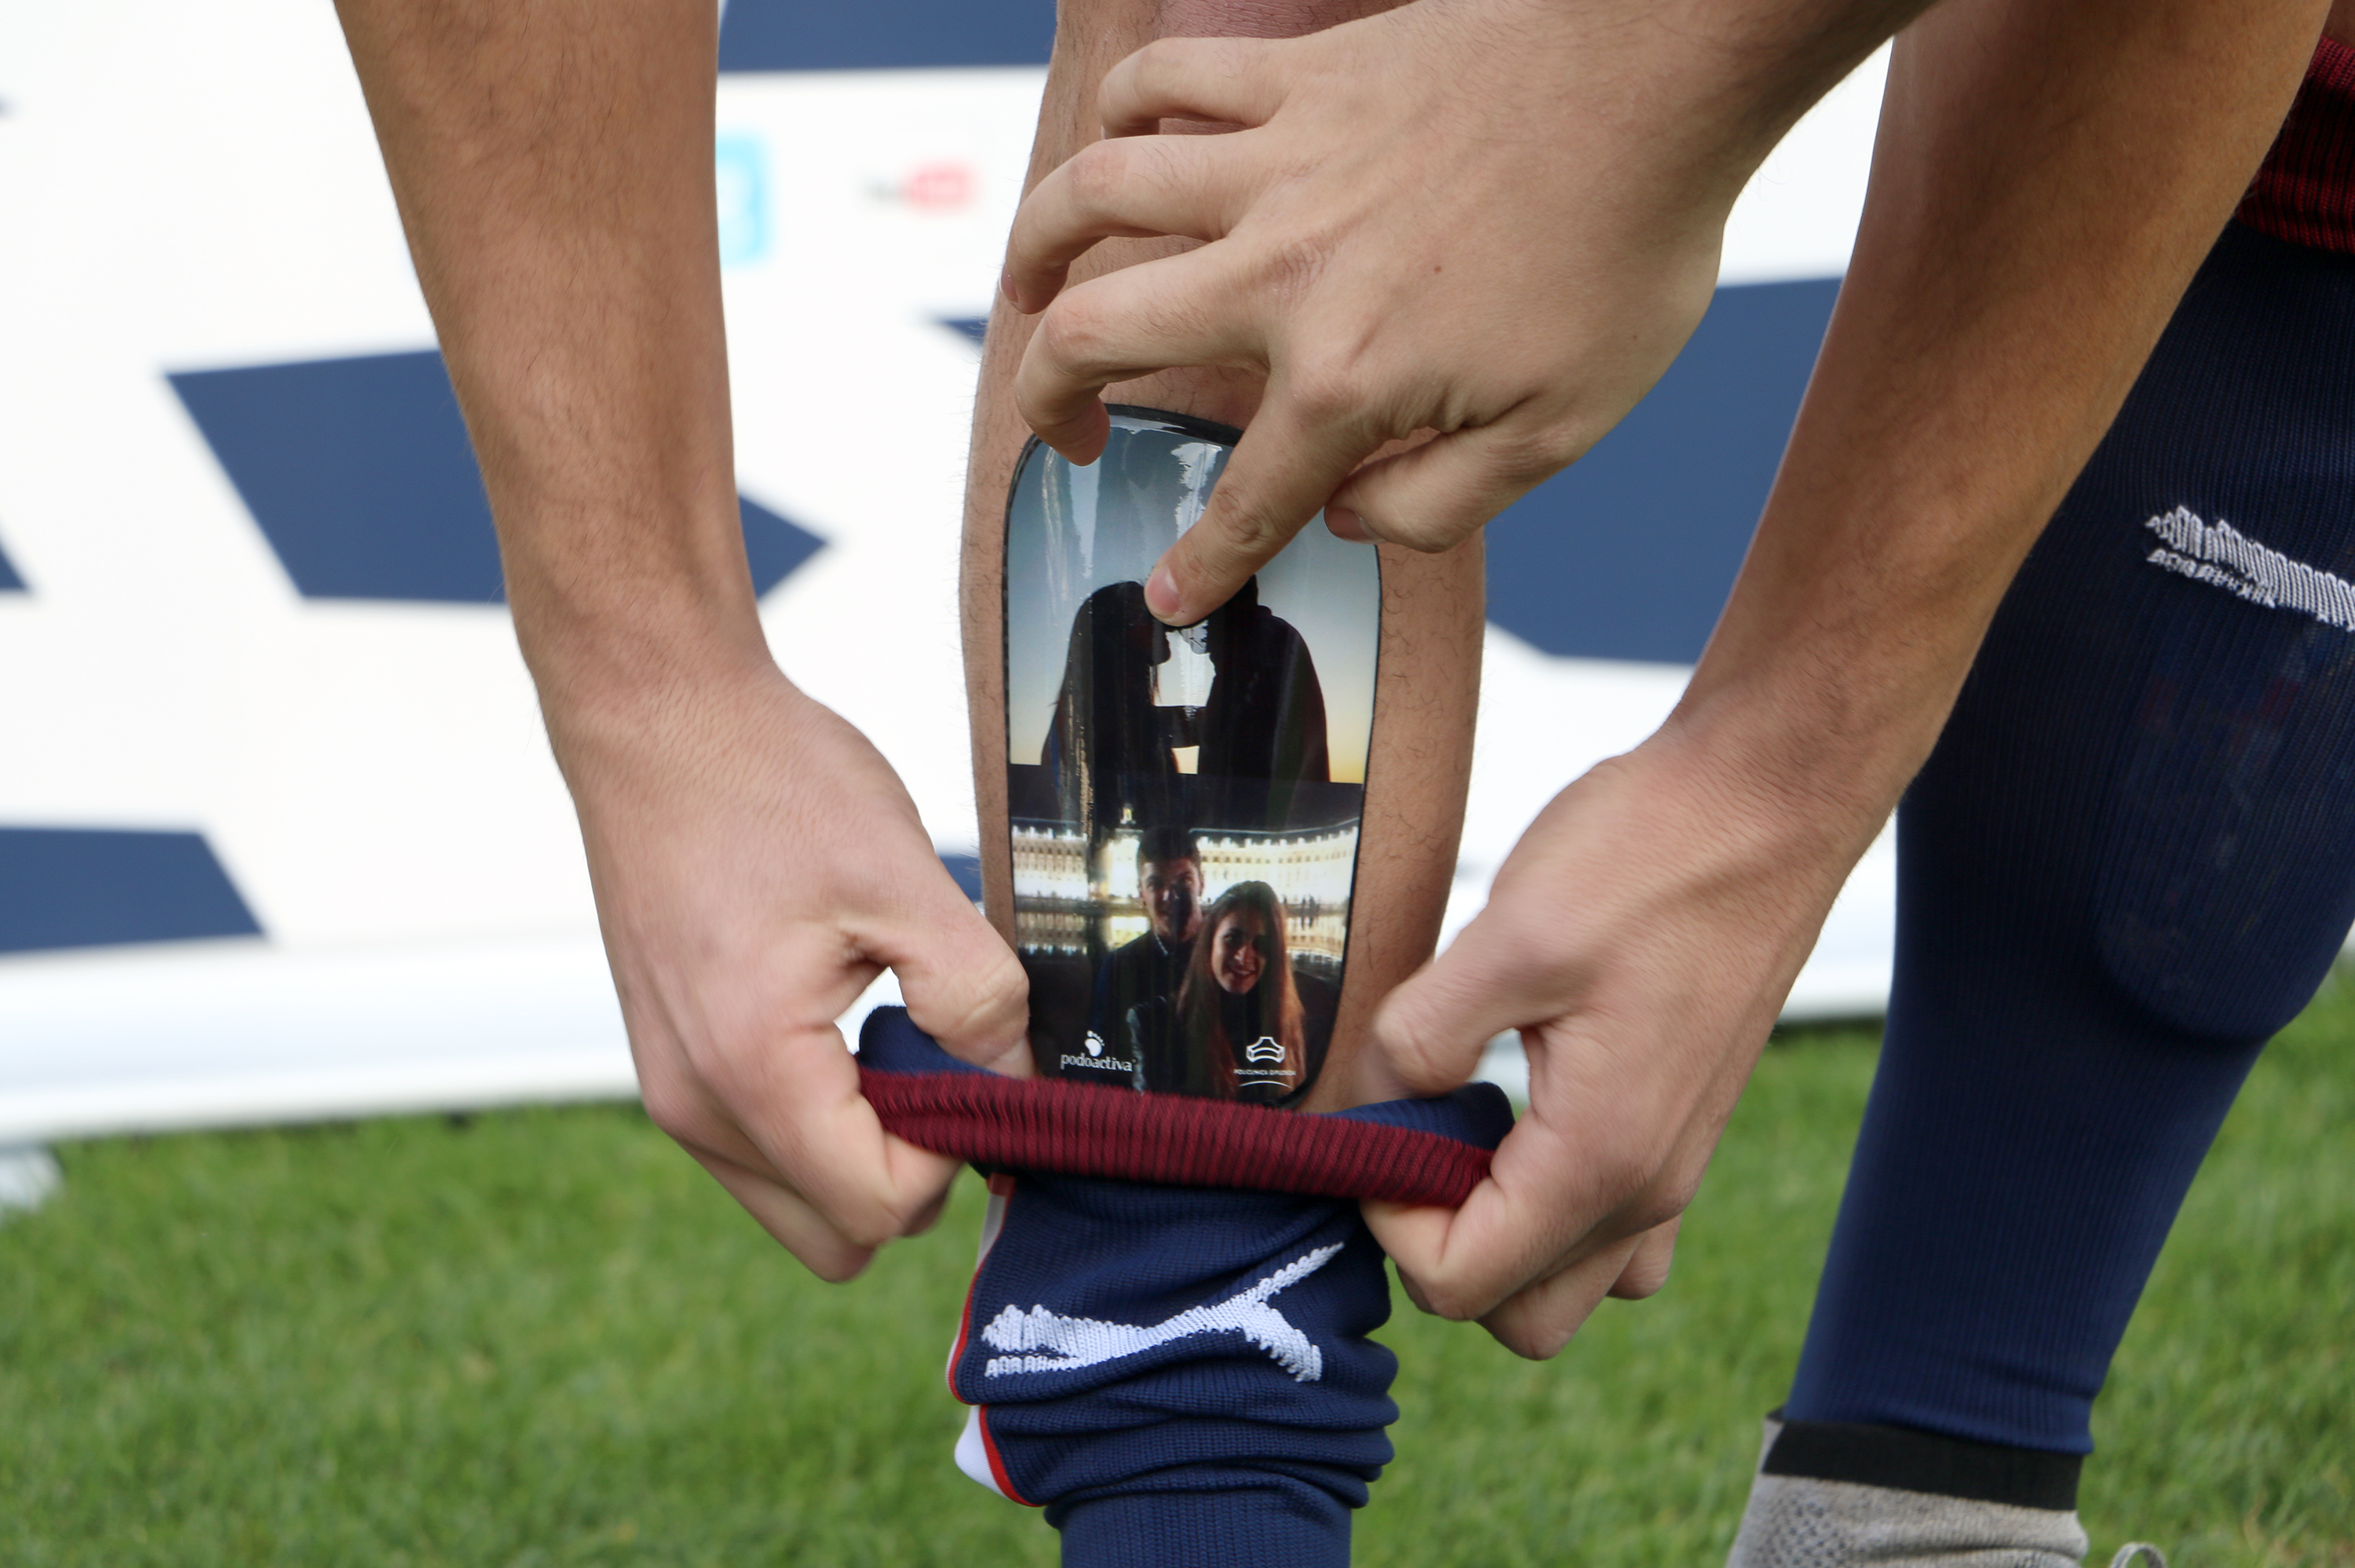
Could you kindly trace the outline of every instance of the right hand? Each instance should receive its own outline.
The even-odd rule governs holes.
[[[649,1115],[814,1273],[832,1281],[853,1277],[887,1239],[922,1230],[936,1216],[959,1164],[887,1133],[860,1093],[856,1064],[835,1022],[886,967],[896,972],[913,1021],[962,1058],[1014,1075],[1028,1074],[1027,982],[1014,956],[943,868],[899,777],[857,729],[799,691],[763,655],[741,657],[589,716],[550,711],[551,733],[579,808],[605,941]]]

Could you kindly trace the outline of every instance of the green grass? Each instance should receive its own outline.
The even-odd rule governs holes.
[[[634,1108],[613,1107],[76,1145],[62,1151],[68,1185],[48,1209],[0,1224],[0,1564],[1048,1564],[1053,1532],[954,1474],[947,1452],[962,1416],[939,1381],[980,1206],[969,1180],[937,1234],[889,1250],[859,1282],[828,1288],[804,1276]],[[1670,1287],[1648,1304],[1610,1304],[1556,1362],[1516,1361],[1476,1331],[1403,1314],[1383,1336],[1401,1353],[1399,1459],[1358,1528],[1361,1565],[1710,1564],[1721,1561],[1744,1495],[1759,1417],[1785,1391],[1872,1065],[1870,1034],[1797,1033],[1769,1052],[1689,1220]],[[2263,1062],[2196,1189],[2101,1404],[2083,1510],[2099,1553],[2131,1535],[2168,1543],[2179,1564],[2355,1564],[2355,994],[2334,988]]]

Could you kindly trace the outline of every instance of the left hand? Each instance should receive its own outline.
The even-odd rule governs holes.
[[[1679,1222],[1828,908],[1873,829],[1848,806],[1757,788],[1756,777],[1676,721],[1633,753],[1599,764],[1541,812],[1498,874],[1489,904],[1441,957],[1388,997],[1377,1017],[1366,1065],[1368,1096],[1439,1093],[1466,1080],[1489,1038],[1517,1029],[1529,1050],[1529,1106],[1497,1151],[1489,1175],[1458,1210],[1367,1202],[1365,1214],[1418,1306],[1444,1317],[1479,1319],[1506,1346],[1532,1359],[1554,1355],[1605,1295],[1646,1296],[1665,1283]]]

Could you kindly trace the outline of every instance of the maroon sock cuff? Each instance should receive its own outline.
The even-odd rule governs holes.
[[[1399,1101],[1327,1115],[1284,1111],[1250,1104],[1157,1095],[1052,1080],[1018,1080],[990,1074],[953,1058],[895,1009],[878,1009],[861,1033],[861,1087],[887,1129],[921,1147],[990,1168],[1449,1206],[1460,1204],[1487,1174],[1493,1149],[1511,1125],[1510,1107],[1494,1085],[1473,1085],[1436,1099]]]

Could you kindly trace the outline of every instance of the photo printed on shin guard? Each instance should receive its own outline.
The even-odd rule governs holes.
[[[1033,440],[1017,467],[1006,530],[1006,709],[1017,947],[1029,981],[1031,1046],[1041,1075],[1117,1088],[1295,1105],[1316,1079],[1331,1039],[1343,976],[1375,685],[1380,598],[1375,550],[1335,538],[1317,519],[1217,612],[1189,628],[1165,629],[1146,609],[1143,585],[1160,556],[1200,515],[1240,432],[1180,416],[1114,406],[1108,448],[1095,463],[1080,469]]]

